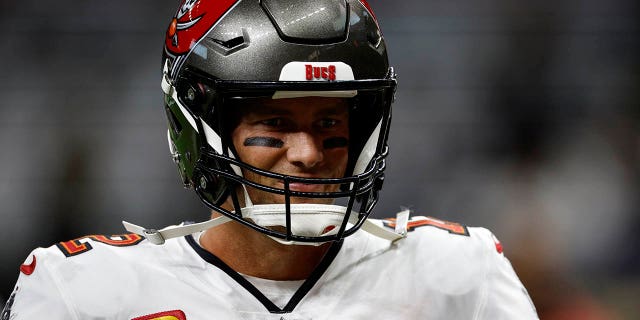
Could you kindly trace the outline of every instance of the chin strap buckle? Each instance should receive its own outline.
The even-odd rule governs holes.
[[[395,232],[403,237],[407,236],[408,228],[409,216],[411,211],[408,208],[397,213],[396,216]]]
[[[155,229],[144,229],[143,232],[143,236],[150,242],[156,245],[161,245],[165,243],[165,239],[159,231]]]

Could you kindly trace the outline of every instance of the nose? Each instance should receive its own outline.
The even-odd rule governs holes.
[[[287,139],[287,143],[288,147],[286,156],[289,162],[297,166],[305,168],[312,168],[323,161],[324,156],[321,142],[319,144],[313,135],[307,132],[294,132]]]

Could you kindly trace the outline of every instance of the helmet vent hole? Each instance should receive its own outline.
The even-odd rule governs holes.
[[[276,29],[279,35],[283,40],[291,43],[306,44],[324,44],[339,43],[347,40],[349,29],[349,13],[350,9],[349,4],[346,0],[290,0],[286,1],[272,0],[261,0],[260,4]]]
[[[224,36],[216,38],[205,38],[205,41],[209,43],[209,47],[221,55],[226,56],[248,47],[250,42],[248,31],[244,28],[241,29],[242,34],[238,36],[228,39],[224,39]]]
[[[214,42],[228,49],[232,49],[243,44],[245,41],[243,36],[239,36],[225,41],[217,39],[213,39]]]

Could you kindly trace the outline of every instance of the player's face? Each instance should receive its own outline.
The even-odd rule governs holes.
[[[232,140],[240,159],[244,162],[260,169],[298,177],[315,178],[339,178],[344,176],[348,160],[349,120],[348,105],[344,98],[306,97],[304,98],[276,99],[261,99],[258,104],[245,106],[237,126],[232,133]],[[258,204],[284,203],[284,196],[262,191],[248,187],[247,190],[253,203]],[[291,183],[289,186],[292,191],[317,192],[338,191],[339,185]],[[262,176],[248,171],[243,171],[245,178],[258,183],[280,189],[284,188],[283,181]],[[291,198],[293,203],[332,203],[331,199]]]

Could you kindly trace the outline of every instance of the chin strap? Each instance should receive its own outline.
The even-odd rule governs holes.
[[[173,238],[180,237],[206,230],[230,221],[232,220],[225,216],[220,216],[203,222],[185,225],[172,225],[159,230],[146,228],[125,221],[121,221],[127,231],[143,236],[150,242],[157,245],[161,245],[165,243],[165,240]]]
[[[185,225],[177,225],[169,226],[159,230],[146,228],[124,221],[122,223],[127,231],[143,236],[150,242],[157,245],[164,244],[166,240],[173,238],[185,236],[206,230],[233,220],[225,216],[221,216],[203,222]],[[384,239],[394,242],[406,237],[409,210],[405,210],[397,213],[395,233],[369,220],[365,220],[361,227],[362,230],[375,236]],[[290,245],[319,245],[323,243],[286,241],[281,239],[269,237],[280,243]],[[354,224],[358,223],[356,215],[350,215],[349,223]],[[292,212],[295,214],[294,205],[292,205]]]

